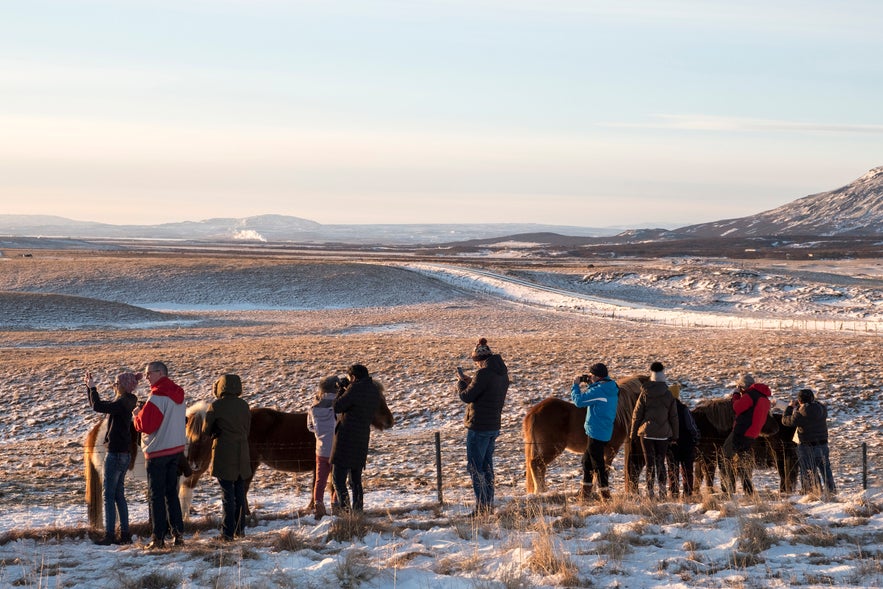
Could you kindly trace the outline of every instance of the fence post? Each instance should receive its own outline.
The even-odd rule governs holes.
[[[868,487],[868,480],[867,482],[868,475],[867,452],[867,443],[863,441],[862,446],[862,488],[866,491]]]
[[[443,505],[442,478],[441,455],[441,451],[440,432],[436,431],[434,435],[435,443],[436,464],[437,494],[439,505]]]

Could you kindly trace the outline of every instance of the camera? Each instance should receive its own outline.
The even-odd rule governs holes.
[[[580,383],[591,383],[591,378],[589,374],[582,374],[584,375],[580,375],[579,380]]]
[[[348,377],[344,377],[340,378],[337,385],[340,392],[342,392],[350,385],[350,381]]]

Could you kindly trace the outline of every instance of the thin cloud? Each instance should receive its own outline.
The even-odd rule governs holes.
[[[654,115],[655,121],[644,123],[609,123],[602,126],[615,128],[660,129],[707,132],[771,132],[858,134],[883,134],[883,124],[856,124],[822,123],[765,119],[760,119],[691,114],[686,115],[668,114]]]

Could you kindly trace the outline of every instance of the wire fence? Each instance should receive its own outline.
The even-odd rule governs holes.
[[[471,480],[466,468],[465,431],[390,431],[372,433],[368,464],[362,475],[366,492],[390,490],[414,496],[414,504],[455,500],[471,501]],[[81,525],[86,523],[83,448],[75,442],[62,447],[34,443],[5,443],[0,448],[6,458],[0,462],[0,511],[33,514],[35,520],[51,520],[57,525]],[[848,494],[883,485],[878,468],[883,459],[881,447],[853,441],[831,440],[831,462],[838,493]],[[497,440],[494,462],[497,496],[517,498],[526,494],[524,444],[519,433],[504,430]],[[261,466],[255,474],[250,493],[280,494],[303,506],[309,502],[312,471],[308,469],[295,475]],[[546,477],[547,492],[569,494],[576,492],[581,480],[581,455],[565,452],[548,466]],[[194,507],[197,512],[215,511],[220,496],[216,482],[206,473],[194,491]],[[130,509],[136,518],[146,507],[146,481],[129,473],[126,480]],[[778,476],[774,468],[760,468],[755,473],[755,486],[759,492],[775,492],[779,489]],[[612,463],[610,484],[614,491],[624,489],[624,458],[621,450]]]

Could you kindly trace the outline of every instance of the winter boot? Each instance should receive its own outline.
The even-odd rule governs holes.
[[[593,485],[590,483],[582,483],[579,491],[577,495],[577,500],[581,503],[587,503],[592,501],[593,497]]]

